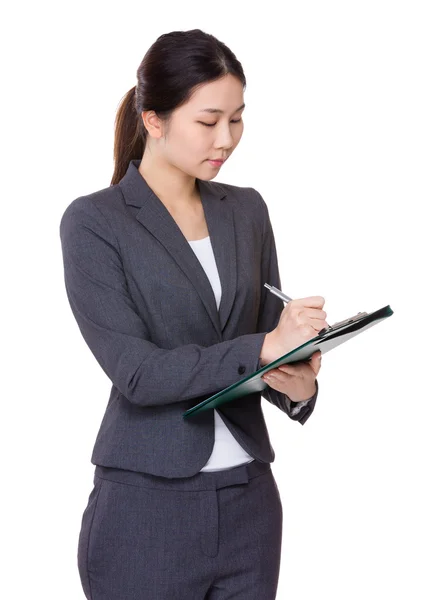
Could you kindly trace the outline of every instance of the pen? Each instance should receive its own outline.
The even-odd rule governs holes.
[[[287,303],[291,301],[293,299],[286,295],[280,290],[274,286],[268,285],[270,284],[265,283],[264,286],[269,289],[269,291],[275,295],[280,298],[285,302]]]

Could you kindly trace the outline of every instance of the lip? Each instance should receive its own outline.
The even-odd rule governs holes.
[[[224,160],[216,160],[208,159],[208,162],[215,166],[219,166],[221,165],[226,161]]]

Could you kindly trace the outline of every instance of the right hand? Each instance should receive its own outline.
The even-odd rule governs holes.
[[[292,300],[285,306],[280,316],[279,322],[275,329],[270,332],[266,335],[262,350],[261,357],[262,361],[266,364],[273,361],[316,336],[320,330],[328,326],[326,319],[326,312],[322,309],[326,300],[320,296],[312,296],[304,298]]]

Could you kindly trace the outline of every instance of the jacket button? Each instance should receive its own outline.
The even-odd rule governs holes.
[[[239,365],[238,372],[239,374],[243,374],[245,372],[246,368],[245,366],[241,365],[240,367]]]

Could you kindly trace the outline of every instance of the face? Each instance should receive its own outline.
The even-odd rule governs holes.
[[[171,165],[188,174],[203,180],[209,180],[216,176],[222,166],[210,163],[209,159],[227,159],[232,153],[240,141],[244,126],[242,118],[244,100],[242,83],[235,77],[229,74],[219,80],[204,84],[196,89],[188,102],[174,111],[168,128],[164,137],[160,132],[160,138],[156,139],[157,155]]]

